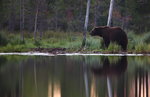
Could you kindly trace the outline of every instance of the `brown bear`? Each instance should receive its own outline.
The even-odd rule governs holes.
[[[127,37],[126,33],[119,27],[114,27],[102,26],[98,26],[100,27],[96,27],[91,31],[90,35],[93,36],[99,36],[103,38],[105,46],[108,47],[110,43],[110,42],[114,42],[121,46],[122,49],[126,51],[127,49],[128,40]]]

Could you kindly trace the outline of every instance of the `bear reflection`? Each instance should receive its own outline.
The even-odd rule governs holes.
[[[104,58],[103,65],[102,67],[91,67],[91,71],[95,74],[93,75],[102,76],[116,76],[120,75],[126,71],[127,67],[127,57],[125,56],[121,56],[123,57],[119,58],[117,62],[110,62],[109,58],[107,57]]]

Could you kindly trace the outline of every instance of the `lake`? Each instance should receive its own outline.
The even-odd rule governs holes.
[[[30,56],[8,55],[2,55],[0,58],[0,97],[150,97],[150,56],[139,56],[135,57],[131,56],[130,57],[122,56],[68,56],[63,55],[57,56]]]

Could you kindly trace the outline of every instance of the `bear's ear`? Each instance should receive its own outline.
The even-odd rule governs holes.
[[[95,31],[95,27],[93,28],[92,28],[91,32]]]
[[[96,27],[94,27],[93,26],[92,31],[94,31]]]
[[[99,27],[95,27],[94,30],[95,31],[97,32],[101,29]]]

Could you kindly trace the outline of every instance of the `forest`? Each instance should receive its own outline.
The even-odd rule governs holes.
[[[109,13],[109,8],[112,0],[0,0],[0,52],[18,52],[35,51],[50,52],[55,49],[59,51],[75,52],[79,51],[88,52],[119,52],[121,47],[114,43],[113,43],[107,48],[103,47],[102,39],[98,37],[91,37],[89,34],[93,27],[98,26],[106,26],[107,24]],[[128,36],[128,51],[126,51],[130,53],[134,52],[141,53],[146,53],[150,52],[150,0],[114,0],[111,20],[111,24],[108,26],[118,26],[122,28],[126,32]],[[83,41],[85,37],[86,39],[84,46],[84,49],[80,49],[83,47]],[[86,13],[89,6],[89,14]],[[87,17],[88,21],[87,25],[85,22]]]

